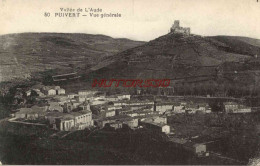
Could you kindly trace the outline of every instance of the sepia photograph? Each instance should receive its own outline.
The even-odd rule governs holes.
[[[255,0],[109,0],[0,0],[0,165],[237,165],[260,166],[260,2]]]

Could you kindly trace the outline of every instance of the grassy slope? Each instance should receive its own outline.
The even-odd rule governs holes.
[[[229,39],[229,37],[207,37],[195,36],[186,37],[181,35],[177,35],[167,34],[169,35],[162,36],[143,45],[135,48],[129,49],[116,55],[107,58],[91,69],[95,71],[95,77],[124,78],[169,78],[176,80],[180,78],[188,77],[192,78],[191,81],[199,81],[199,76],[206,76],[206,79],[211,79],[216,77],[216,69],[224,63],[228,63],[239,62],[243,60],[251,60],[253,55],[260,52],[260,48],[249,44],[240,40],[233,39]]]
[[[7,81],[13,78],[20,78],[29,77],[33,73],[50,69],[58,68],[62,70],[76,70],[83,67],[85,69],[95,64],[104,58],[127,49],[141,45],[145,42],[134,41],[126,39],[115,39],[107,36],[101,35],[77,34],[48,33],[47,33],[24,33],[20,34],[12,34],[0,36],[0,81]]]

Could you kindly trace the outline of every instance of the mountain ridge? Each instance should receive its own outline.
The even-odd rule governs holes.
[[[126,50],[108,58],[91,68],[92,71],[89,75],[94,78],[114,78],[121,79],[119,78],[136,79],[140,78],[143,79],[158,79],[165,78],[175,80],[182,80],[183,82],[196,81],[214,80],[214,82],[219,81],[220,69],[225,65],[233,63],[238,63],[243,66],[244,61],[250,61],[254,60],[254,54],[260,54],[260,47],[252,45],[237,39],[226,37],[205,37],[197,35],[167,34],[155,39],[140,46]],[[252,80],[253,74],[248,74],[248,80]],[[251,70],[249,66],[246,70]]]
[[[0,81],[9,81],[18,78],[29,78],[36,73],[54,69],[60,69],[56,72],[61,72],[64,70],[69,70],[74,71],[85,70],[94,65],[103,58],[133,47],[143,44],[145,42],[121,38],[113,38],[108,36],[97,34],[99,35],[76,33],[77,34],[65,33],[19,33],[15,34],[0,35],[0,58],[1,56],[0,65]]]

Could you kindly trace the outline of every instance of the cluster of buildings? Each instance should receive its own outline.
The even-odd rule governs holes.
[[[34,86],[25,92],[26,96],[30,96],[33,92],[39,95],[35,98],[39,101],[46,101],[39,104],[37,104],[30,107],[21,108],[16,111],[13,116],[17,119],[22,121],[23,120],[31,121],[36,122],[40,122],[44,121],[47,122],[47,125],[54,129],[64,131],[77,130],[81,130],[90,127],[94,125],[92,118],[92,113],[90,109],[90,103],[88,102],[96,91],[80,91],[76,94],[66,94],[65,89],[63,89],[58,86]]]
[[[121,94],[109,95],[93,90],[81,90],[76,93],[72,93],[66,94],[66,90],[58,86],[34,86],[25,92],[26,96],[30,96],[33,92],[39,95],[35,98],[39,101],[40,100],[45,101],[27,108],[22,108],[18,109],[14,116],[17,119],[34,120],[32,121],[43,120],[47,121],[49,126],[54,129],[63,131],[80,130],[94,126],[100,127],[101,128],[107,125],[116,129],[122,128],[127,125],[129,127],[133,129],[137,128],[144,127],[169,134],[171,131],[170,126],[167,125],[167,115],[181,114],[184,113],[188,114],[201,113],[211,113],[211,107],[206,103],[180,102],[174,102],[170,101],[166,102],[166,100],[160,101],[144,99],[143,100],[131,98],[131,95],[127,94]],[[223,104],[227,113],[240,113],[251,112],[251,108],[232,102],[227,102]]]
[[[106,95],[100,92],[91,90],[81,90],[76,93],[72,93],[66,94],[65,89],[63,89],[58,86],[33,86],[32,88],[26,91],[26,96],[31,96],[33,91],[37,94],[36,99],[38,100],[46,101],[32,106],[18,109],[14,114],[14,118],[17,120],[22,121],[39,123],[43,121],[50,127],[57,130],[63,131],[80,130],[94,126],[102,128],[108,125],[116,129],[122,128],[127,126],[133,129],[139,128],[141,124],[145,126],[154,126],[155,131],[170,133],[170,126],[167,125],[167,118],[163,113],[174,108],[168,104],[161,104],[156,107],[156,102],[148,100],[133,100],[129,94]]]
[[[134,100],[129,98],[125,98],[122,100],[117,100],[117,101],[93,105],[92,104],[91,108],[93,115],[94,124],[100,127],[105,127],[103,126],[108,125],[116,129],[121,128],[125,125],[126,125],[132,129],[135,129],[140,127],[147,123],[149,123],[157,128],[160,126],[158,131],[166,133],[170,133],[170,127],[168,126],[169,130],[163,130],[162,128],[167,125],[167,117],[159,113],[158,111],[154,110],[155,105],[155,101],[143,100]]]
[[[207,104],[209,103],[198,103],[188,102],[190,103],[186,102],[175,102],[177,103],[173,103],[173,106],[172,111],[169,111],[165,113],[170,114],[186,113],[190,114],[201,113],[211,113],[211,107]]]
[[[35,85],[25,92],[26,96],[29,96],[33,93],[31,92],[35,92],[38,96],[42,97],[47,96],[62,95],[66,94],[65,93],[65,89],[61,88],[59,87],[61,86],[47,86],[39,85]]]
[[[245,105],[234,102],[225,102],[223,103],[224,107],[224,111],[227,113],[251,113],[252,111],[251,107],[245,106]]]

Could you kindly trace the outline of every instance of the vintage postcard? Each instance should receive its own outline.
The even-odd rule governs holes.
[[[150,165],[245,165],[260,166],[260,2],[256,0],[54,0],[0,0],[0,165]]]

